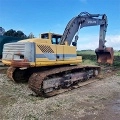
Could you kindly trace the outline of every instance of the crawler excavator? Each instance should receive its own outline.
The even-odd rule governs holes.
[[[105,38],[107,26],[108,25],[107,20],[107,16],[104,14],[91,14],[87,12],[82,12],[77,16],[73,17],[68,23],[64,31],[63,35],[56,34],[52,33],[45,33],[41,34],[40,38],[27,39],[12,43],[8,43],[4,44],[2,62],[5,64],[10,66],[7,71],[7,76],[11,79],[16,82],[23,82],[27,80],[29,88],[34,91],[37,95],[41,95],[50,96],[55,95],[59,93],[61,93],[61,91],[69,90],[78,85],[87,81],[91,78],[98,75],[100,71],[100,66],[84,66],[79,64],[82,62],[82,56],[77,56],[76,51],[78,36],[75,34],[79,31],[78,30],[84,27],[100,25],[99,46],[95,51],[97,56],[97,61],[100,63],[108,63],[112,64],[113,60],[113,48],[109,47],[109,48],[105,46]]]

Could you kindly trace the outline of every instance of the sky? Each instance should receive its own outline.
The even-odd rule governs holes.
[[[108,26],[106,36],[106,46],[108,47],[112,47],[116,50],[120,50],[120,0],[0,0],[0,27],[3,27],[6,31],[10,29],[19,30],[23,31],[26,35],[28,35],[32,32],[33,33],[35,37],[39,37],[40,32],[41,33],[50,32],[54,33],[63,34],[65,28],[67,24],[72,18],[76,16],[82,12],[88,12],[92,14],[106,14],[108,18]],[[79,30],[79,38],[77,46],[77,49],[80,50],[90,49],[94,50],[98,47],[99,41],[99,26],[90,27],[85,27]]]

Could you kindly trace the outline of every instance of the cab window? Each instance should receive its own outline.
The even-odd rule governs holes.
[[[59,44],[61,37],[60,35],[52,35],[52,44]]]
[[[45,39],[49,39],[49,37],[48,33],[44,34],[41,34],[41,38]]]

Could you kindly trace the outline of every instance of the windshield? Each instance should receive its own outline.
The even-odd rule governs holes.
[[[61,37],[60,35],[52,35],[52,44],[59,44]]]
[[[41,38],[45,39],[49,39],[49,37],[48,33],[44,33],[46,34],[41,34]]]

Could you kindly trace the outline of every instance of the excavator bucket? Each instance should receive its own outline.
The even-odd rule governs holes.
[[[98,47],[95,51],[95,52],[97,56],[97,62],[100,63],[104,63],[113,64],[114,56],[114,52],[112,47],[107,47],[103,50],[100,50]]]

